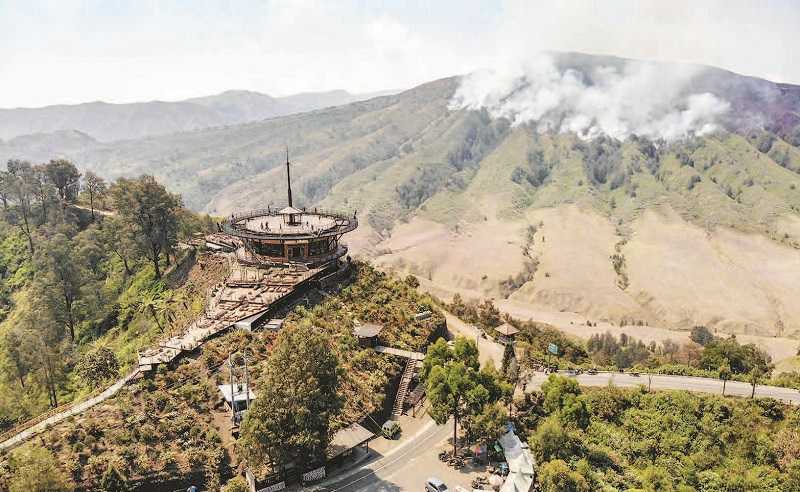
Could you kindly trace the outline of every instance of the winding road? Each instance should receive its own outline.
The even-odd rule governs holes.
[[[654,390],[682,390],[715,394],[722,394],[723,384],[721,380],[708,378],[685,376],[642,374],[638,376],[626,373],[600,372],[594,375],[586,374],[574,375],[568,371],[560,371],[559,375],[573,377],[583,386],[606,386],[610,384],[620,387],[629,387],[648,386]],[[800,391],[790,388],[762,385],[756,385],[755,397],[769,397],[789,404],[800,405]],[[736,381],[728,381],[725,387],[725,396],[733,396],[750,397],[753,387],[748,383]],[[542,372],[535,372],[528,381],[527,390],[537,389],[547,380],[548,376]]]

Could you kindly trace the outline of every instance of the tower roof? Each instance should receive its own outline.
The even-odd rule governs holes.
[[[304,213],[300,210],[291,206],[287,206],[279,211],[278,214],[285,215],[292,215],[300,214]]]

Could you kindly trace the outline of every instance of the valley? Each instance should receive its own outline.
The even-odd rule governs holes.
[[[187,206],[219,217],[241,209],[281,202],[281,158],[288,144],[295,167],[297,203],[306,206],[356,209],[363,225],[350,240],[351,252],[397,271],[413,273],[442,297],[457,292],[468,298],[493,298],[510,313],[548,318],[547,313],[574,313],[575,319],[605,320],[616,327],[625,322],[672,330],[676,339],[696,324],[757,340],[779,360],[794,355],[800,334],[800,309],[794,301],[800,289],[800,163],[796,117],[800,99],[792,87],[707,68],[697,74],[693,87],[710,91],[733,106],[735,116],[723,121],[731,129],[667,143],[633,136],[623,142],[603,137],[585,141],[570,133],[540,132],[536,127],[490,116],[487,110],[453,109],[452,101],[463,81],[456,77],[430,82],[399,94],[247,124],[116,142],[62,147],[69,158],[109,178],[151,173],[182,195]],[[560,63],[588,66],[622,64],[621,59],[564,56]],[[744,127],[744,115],[753,113],[767,122],[766,129]],[[14,151],[25,155],[25,145]]]

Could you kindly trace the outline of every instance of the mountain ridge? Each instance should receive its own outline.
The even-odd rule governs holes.
[[[82,131],[98,141],[109,141],[133,139],[193,130],[246,123],[263,119],[349,103],[373,96],[373,93],[360,95],[341,90],[302,93],[279,97],[274,97],[254,91],[238,90],[229,90],[218,94],[175,101],[155,101],[127,103],[112,103],[96,101],[72,105],[64,104],[32,108],[0,108],[0,139],[6,140],[23,135],[50,133],[69,130]]]
[[[182,195],[187,206],[221,216],[242,209],[285,203],[285,145],[290,146],[295,205],[341,208],[357,212],[361,225],[350,240],[353,254],[368,256],[385,267],[415,274],[440,296],[494,297],[535,319],[563,312],[635,326],[644,325],[686,330],[700,324],[727,333],[756,337],[766,345],[780,340],[782,356],[792,355],[800,332],[800,309],[793,300],[800,296],[800,140],[800,126],[792,116],[800,104],[794,88],[714,70],[699,73],[697,84],[685,90],[709,90],[732,106],[732,118],[718,120],[719,130],[664,142],[634,134],[622,140],[602,136],[588,140],[570,132],[542,131],[532,123],[515,123],[486,109],[453,109],[452,100],[464,77],[443,78],[397,94],[244,124],[122,142],[100,143],[63,153],[80,165],[110,178],[152,173]],[[736,125],[743,114],[759,125]],[[572,318],[561,329],[576,329]]]

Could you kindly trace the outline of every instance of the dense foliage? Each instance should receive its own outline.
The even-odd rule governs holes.
[[[353,263],[353,277],[337,290],[318,297],[312,295],[313,307],[297,306],[284,316],[285,336],[298,335],[293,346],[311,340],[324,340],[325,353],[316,344],[295,351],[307,355],[304,365],[286,350],[275,354],[277,363],[269,363],[277,335],[271,331],[247,332],[238,330],[205,343],[198,358],[182,359],[172,370],[162,370],[128,387],[107,403],[82,414],[80,418],[60,424],[20,449],[23,454],[44,444],[68,482],[90,490],[103,490],[104,484],[122,482],[124,487],[142,489],[176,480],[174,490],[186,483],[204,484],[203,490],[217,490],[251,450],[246,448],[247,439],[235,447],[230,436],[230,412],[222,405],[218,386],[229,381],[225,363],[229,354],[237,351],[248,356],[250,377],[257,398],[271,399],[268,389],[288,390],[296,386],[288,384],[304,377],[303,369],[325,357],[337,360],[335,398],[327,399],[329,435],[382,409],[389,383],[403,368],[396,360],[360,346],[352,331],[355,321],[383,323],[381,336],[393,344],[410,348],[420,346],[444,320],[430,297],[417,291],[409,280],[392,277],[359,262]],[[225,275],[211,255],[202,255],[181,287],[164,291],[159,298],[172,297],[183,292],[195,299]],[[119,317],[134,316],[135,323],[149,322],[154,333],[159,331],[146,311],[140,311],[135,300],[122,300]],[[6,487],[15,472],[0,458],[0,491]],[[181,320],[196,314],[195,301],[188,309],[178,302],[176,317]],[[297,399],[292,409],[302,416],[302,409],[326,402]],[[107,356],[102,347],[87,351],[86,363]],[[430,318],[416,320],[415,313],[432,310]],[[264,465],[266,474],[272,471],[265,460],[250,465]],[[153,281],[152,271],[147,279],[147,286],[163,285]],[[281,378],[279,386],[267,382],[269,378]],[[141,290],[128,293],[141,300]]]
[[[512,389],[510,384],[503,380],[491,364],[480,368],[477,345],[474,341],[457,336],[452,348],[441,338],[429,347],[423,363],[421,378],[427,386],[427,393],[430,404],[429,413],[436,423],[443,425],[451,418],[453,419],[453,445],[455,454],[458,448],[457,432],[459,423],[465,420],[470,438],[485,442],[491,441],[500,435],[507,415],[504,409],[496,404],[500,401],[511,399]]]
[[[540,465],[538,480],[544,491],[632,490],[661,491],[696,490],[706,492],[739,491],[800,491],[800,452],[799,439],[800,411],[767,399],[743,400],[673,391],[650,393],[640,390],[625,390],[613,387],[581,390],[573,380],[552,375],[540,392],[528,398],[526,413],[520,418],[522,427],[529,433],[529,444]]]
[[[340,371],[337,358],[331,350],[328,339],[306,321],[282,330],[264,366],[264,374],[259,382],[260,392],[242,426],[242,438],[239,443],[249,461],[255,463],[267,461],[273,466],[301,465],[306,469],[311,469],[324,464],[326,450],[330,442],[330,431],[332,416],[339,412],[342,403],[338,392]]]
[[[91,172],[85,176],[69,161],[55,160],[37,166],[25,161],[10,161],[0,175],[0,192],[3,208],[0,225],[0,430],[88,393],[118,375],[121,366],[131,362],[137,349],[152,340],[151,323],[132,309],[145,292],[157,293],[159,302],[170,289],[156,280],[162,269],[186,256],[178,253],[177,241],[186,239],[194,232],[208,229],[214,222],[179,208],[180,200],[151,177],[119,180],[109,185]],[[139,225],[142,214],[152,218],[158,227],[148,231]],[[156,314],[155,324],[168,324],[168,308],[163,306]],[[158,243],[159,257],[151,254],[153,242]],[[96,205],[114,206],[97,214]],[[88,211],[80,205],[85,199],[91,204]]]

